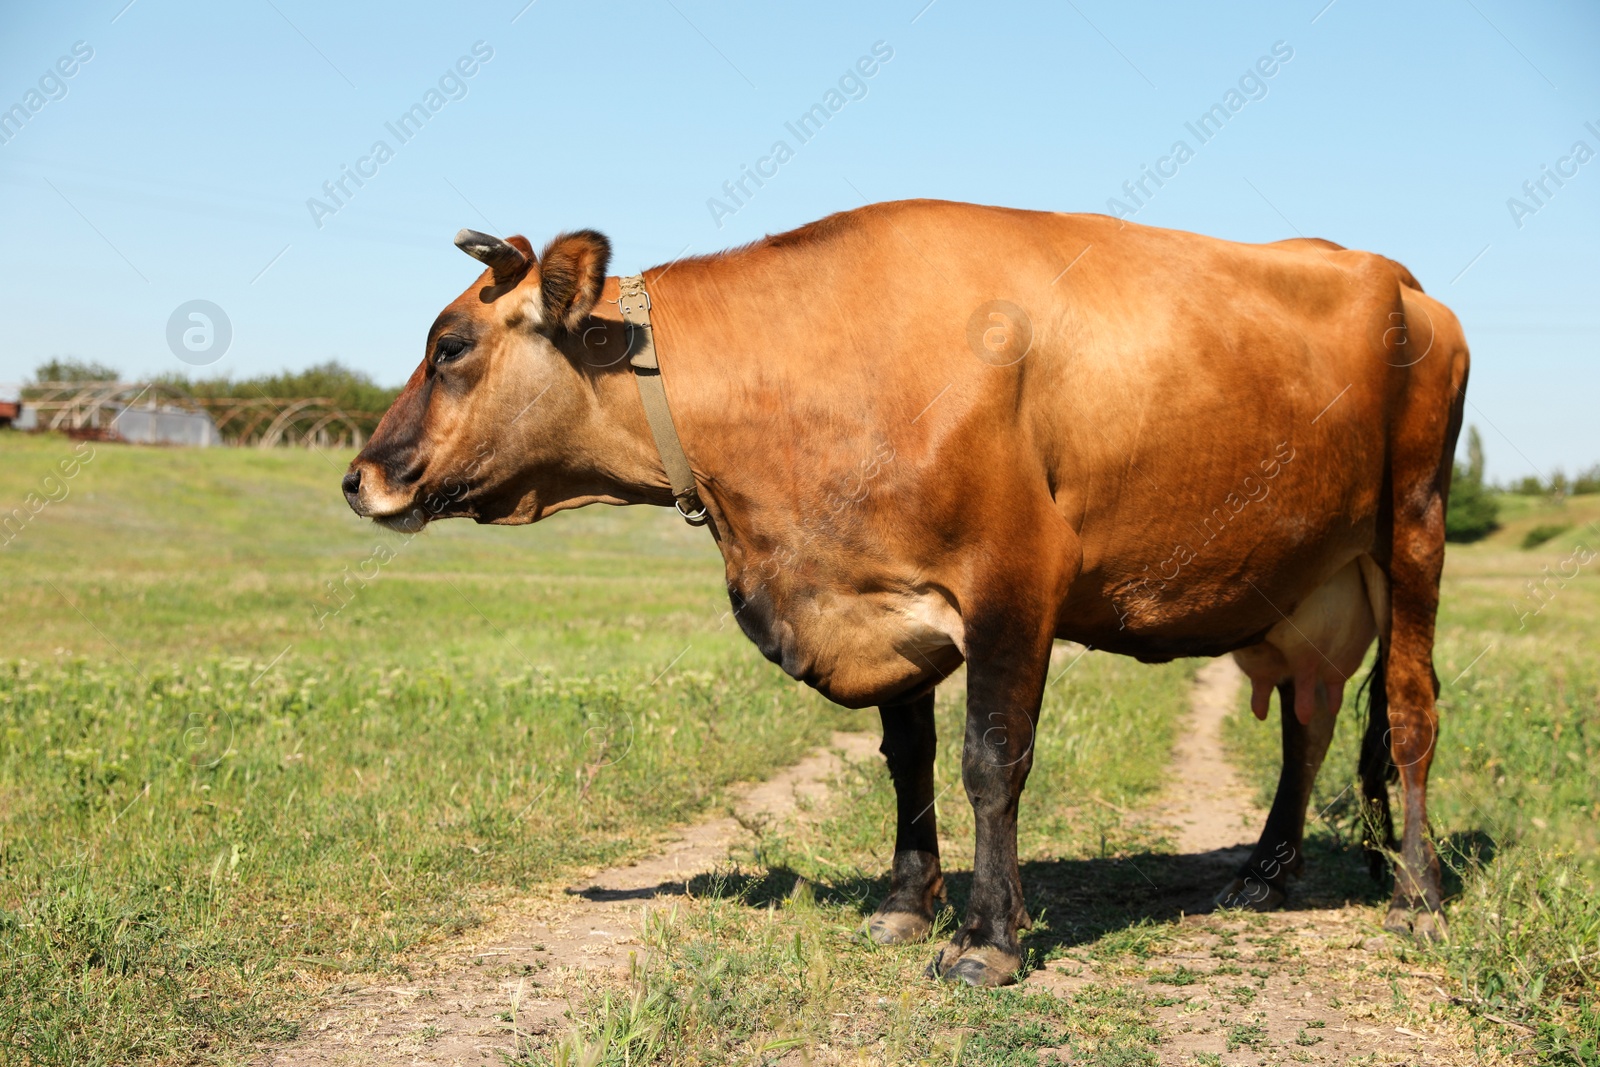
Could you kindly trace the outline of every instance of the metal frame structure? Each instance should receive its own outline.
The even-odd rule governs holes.
[[[142,403],[149,407],[169,406],[210,415],[224,442],[230,446],[267,448],[283,446],[360,448],[366,440],[365,426],[374,425],[380,416],[370,413],[348,411],[329,398],[197,398],[172,385],[152,382],[101,382],[44,382],[27,386],[25,404],[37,410],[39,429],[86,433],[106,433],[119,410]]]

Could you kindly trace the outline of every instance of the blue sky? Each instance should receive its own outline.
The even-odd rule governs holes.
[[[154,0],[103,3],[10,4],[0,15],[0,108],[36,106],[19,125],[0,126],[0,299],[7,326],[0,380],[20,380],[52,354],[102,360],[131,377],[183,369],[165,339],[173,309],[194,298],[219,304],[233,326],[230,349],[203,373],[252,374],[336,358],[397,384],[417,363],[426,326],[476,269],[448,243],[459,226],[528,234],[537,245],[558,230],[594,226],[612,237],[619,272],[738,243],[868,201],[927,196],[1054,210],[1100,211],[1183,138],[1195,151],[1138,209],[1136,220],[1252,242],[1312,234],[1399,258],[1463,318],[1475,356],[1468,420],[1481,426],[1496,478],[1600,461],[1600,158],[1577,163],[1574,143],[1600,150],[1599,6],[1456,0],[1193,4],[978,4],[968,0],[766,5],[657,0],[588,6],[568,0],[391,4],[356,10],[304,0],[244,0],[226,5]],[[1187,128],[1278,45],[1293,52],[1203,146]],[[893,56],[846,86],[852,98],[804,145],[785,129],[881,43]],[[783,139],[794,154],[737,206],[721,189]],[[404,144],[387,127],[433,89],[437,109]],[[370,174],[335,203],[322,189],[348,166]],[[1546,180],[1536,202],[1522,185]],[[1558,187],[1544,168],[1568,171]]]

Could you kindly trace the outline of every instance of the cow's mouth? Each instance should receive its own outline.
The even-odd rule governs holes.
[[[404,533],[414,533],[436,520],[456,518],[478,518],[479,510],[475,503],[464,495],[450,495],[440,492],[417,492],[406,506],[381,513],[370,511],[366,515],[376,523],[389,529]]]
[[[373,514],[369,516],[375,524],[396,532],[410,534],[418,533],[427,525],[431,518],[423,507],[417,506],[402,511],[381,515]]]
[[[405,472],[397,480],[372,464],[353,464],[343,480],[342,486],[348,504],[356,514],[388,529],[404,533],[416,533],[436,518],[473,517],[475,509],[467,499],[467,486],[453,479],[445,488],[434,490],[423,485],[421,467]]]

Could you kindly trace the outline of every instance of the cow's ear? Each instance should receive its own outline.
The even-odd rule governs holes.
[[[594,230],[582,230],[557,236],[547,247],[540,259],[540,282],[545,324],[574,330],[592,310],[600,298],[607,272],[611,249],[607,238]]]
[[[537,265],[537,261],[531,243],[525,236],[519,234],[508,237],[506,241],[517,249],[530,264]]]

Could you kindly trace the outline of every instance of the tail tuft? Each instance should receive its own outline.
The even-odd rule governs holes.
[[[1368,861],[1369,872],[1375,881],[1382,882],[1388,870],[1388,853],[1397,847],[1389,801],[1388,784],[1397,781],[1399,776],[1392,754],[1385,679],[1386,673],[1387,649],[1380,640],[1374,665],[1362,687],[1366,712],[1366,724],[1357,766],[1362,788],[1363,847]]]

